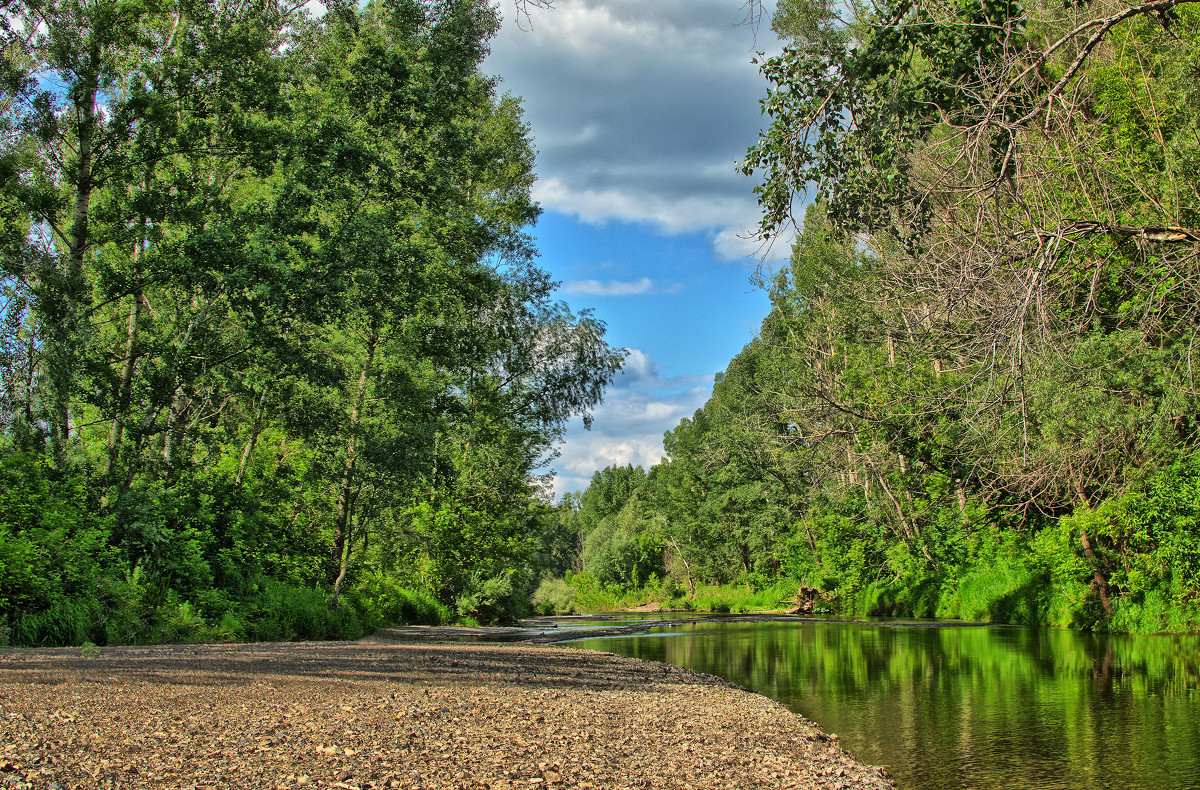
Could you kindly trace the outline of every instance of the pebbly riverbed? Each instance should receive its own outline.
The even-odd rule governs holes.
[[[857,763],[833,736],[769,699],[691,670],[600,653],[535,644],[455,641],[483,635],[469,629],[418,631],[386,630],[360,642],[128,647],[81,649],[0,650],[0,788],[360,788],[456,788],[607,787],[716,788],[773,787],[866,789],[894,786],[881,769]]]

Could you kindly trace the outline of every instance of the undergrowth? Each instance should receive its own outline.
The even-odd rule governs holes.
[[[370,577],[342,597],[343,605],[333,608],[329,590],[299,586],[264,577],[254,581],[252,594],[241,601],[217,609],[180,598],[172,590],[162,591],[137,579],[128,580],[102,599],[59,599],[42,611],[16,613],[0,624],[0,645],[34,647],[131,644],[357,639],[383,626],[410,624],[438,624],[455,621],[454,612],[425,593],[405,588],[384,577]]]

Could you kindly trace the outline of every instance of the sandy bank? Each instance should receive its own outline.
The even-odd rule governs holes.
[[[297,788],[304,787],[368,788],[693,787],[885,788],[892,785],[877,769],[859,765],[831,738],[773,701],[684,669],[584,651],[540,645],[408,642],[388,631],[364,642],[101,648],[98,656],[83,657],[80,649],[0,651],[0,788],[193,787]]]

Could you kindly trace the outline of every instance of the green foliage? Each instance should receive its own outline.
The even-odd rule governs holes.
[[[542,615],[566,614],[574,614],[577,610],[578,589],[565,580],[560,578],[544,577],[540,582],[532,597],[532,603],[535,610]]]
[[[1081,532],[1086,532],[1093,545],[1094,557],[1074,564],[1076,578],[1087,578],[1095,568],[1106,578],[1110,591],[1119,598],[1109,626],[1115,630],[1150,633],[1190,628],[1191,623],[1200,622],[1200,464],[1194,455],[1180,458],[1122,496],[1107,500],[1097,507],[1081,509],[1061,521],[1067,540],[1078,543]]]
[[[836,238],[820,202],[810,208],[789,269],[771,283],[774,308],[761,333],[717,379],[711,400],[664,438],[669,458],[625,490],[614,485],[616,474],[599,475],[579,500],[604,503],[584,541],[584,574],[571,578],[582,607],[618,609],[656,599],[673,608],[740,612],[762,605],[710,589],[764,589],[786,577],[824,592],[820,610],[851,616],[937,617],[1121,631],[1189,631],[1197,621],[1197,515],[1200,511],[1194,422],[1195,387],[1174,344],[1192,344],[1189,333],[1161,323],[1158,345],[1146,344],[1146,310],[1173,311],[1120,284],[1114,285],[1115,313],[1139,314],[1138,327],[1100,317],[1068,345],[1046,353],[1058,362],[1031,360],[1022,381],[1024,401],[999,410],[974,399],[988,372],[960,358],[957,371],[920,345],[939,342],[937,333],[913,334],[910,316],[880,307],[896,294],[878,290],[886,249],[872,255]],[[642,560],[636,538],[644,532],[655,536],[665,575],[687,598],[655,591],[648,573],[631,571]],[[1183,410],[1168,422],[1160,417],[1167,406]],[[1097,285],[1097,300],[1111,298]]]
[[[78,645],[98,638],[103,643],[104,633],[96,634],[97,626],[101,619],[100,607],[96,603],[77,599],[62,599],[53,603],[47,608],[37,612],[21,613],[12,618],[10,638],[12,644],[20,646],[39,646]]]
[[[265,578],[260,581],[258,595],[243,604],[244,615],[238,618],[244,629],[244,638],[253,641],[273,641],[347,639],[356,639],[367,633],[368,627],[352,607],[331,608],[329,594],[324,591],[296,587]]]
[[[516,571],[509,571],[487,579],[477,574],[472,576],[464,591],[457,597],[455,603],[458,614],[482,625],[511,624],[530,613],[530,601],[529,580],[521,577]]]
[[[422,624],[436,625],[453,621],[453,615],[450,609],[426,593],[404,587],[396,580],[377,571],[364,574],[351,593],[354,606],[364,621],[375,624],[390,625]]]
[[[643,507],[635,494],[615,515],[601,519],[585,537],[582,555],[583,569],[601,586],[620,586],[640,587],[653,575],[661,573],[661,557],[663,549],[660,520],[646,518]]]
[[[576,503],[578,507],[576,518],[585,537],[595,528],[601,520],[617,514],[626,504],[634,493],[644,486],[646,481],[645,470],[628,463],[625,467],[615,466],[607,467],[594,473],[586,490],[577,496]]]
[[[99,515],[97,497],[89,479],[83,474],[64,480],[58,478],[44,460],[21,454],[0,456],[0,611],[36,612],[65,599],[97,599],[102,597],[105,576],[119,569],[117,555],[109,546],[111,518]]]
[[[744,172],[759,174],[764,239],[790,226],[799,196],[813,192],[790,262],[769,280],[772,308],[759,336],[719,375],[710,401],[666,436],[667,461],[648,472],[650,513],[663,516],[670,573],[690,585],[740,580],[755,587],[786,574],[825,592],[834,612],[1056,624],[1096,630],[1187,630],[1196,619],[1195,464],[1199,394],[1192,362],[1200,301],[1197,235],[1195,67],[1200,16],[1191,5],[1173,6],[1163,20],[1148,5],[1114,18],[1098,6],[977,0],[932,4],[833,4],[817,0],[785,0],[772,22],[789,46],[761,65],[769,87],[762,104],[770,125],[746,157]]]
[[[606,344],[602,322],[555,299],[556,284],[534,264],[533,148],[518,99],[497,94],[497,81],[480,71],[499,13],[480,0],[403,0],[339,7],[315,20],[299,7],[100,3],[56,5],[16,0],[0,9],[0,29],[39,32],[7,38],[0,98],[0,284],[0,635],[16,645],[352,637],[385,622],[446,622],[455,606],[481,620],[512,619],[526,609],[535,577],[577,566],[579,529],[546,503],[541,468],[572,417],[588,419],[626,354]],[[40,77],[60,75],[51,92]]]
[[[574,595],[579,611],[587,612],[600,611],[617,611],[629,608],[643,602],[639,591],[630,591],[619,585],[604,586],[600,584],[586,570],[578,573],[568,573],[563,580],[575,591]]]

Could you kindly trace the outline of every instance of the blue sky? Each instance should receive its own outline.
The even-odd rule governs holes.
[[[756,331],[768,307],[766,293],[750,284],[748,267],[714,259],[711,242],[701,233],[666,235],[643,223],[617,222],[596,227],[559,212],[549,211],[536,227],[542,266],[563,284],[561,292],[574,307],[591,307],[609,326],[607,338],[614,345],[638,349],[656,361],[662,376],[708,375],[722,369]]]
[[[777,52],[779,46],[765,18],[757,28],[739,24],[746,11],[739,0],[555,0],[554,7],[519,19],[510,5],[484,71],[501,77],[501,89],[521,97],[538,154],[534,195],[545,211],[536,228],[541,265],[562,283],[561,296],[575,309],[590,308],[608,325],[608,342],[631,350],[625,371],[610,388],[589,432],[573,421],[555,464],[555,494],[584,489],[593,472],[608,465],[631,463],[647,467],[661,459],[663,433],[694,412],[710,396],[713,377],[755,335],[770,306],[766,294],[750,283],[763,251],[746,239],[758,216],[751,180],[735,169],[764,123],[758,105],[766,84],[751,61],[757,51]],[[787,255],[787,240],[776,243],[774,253]]]

